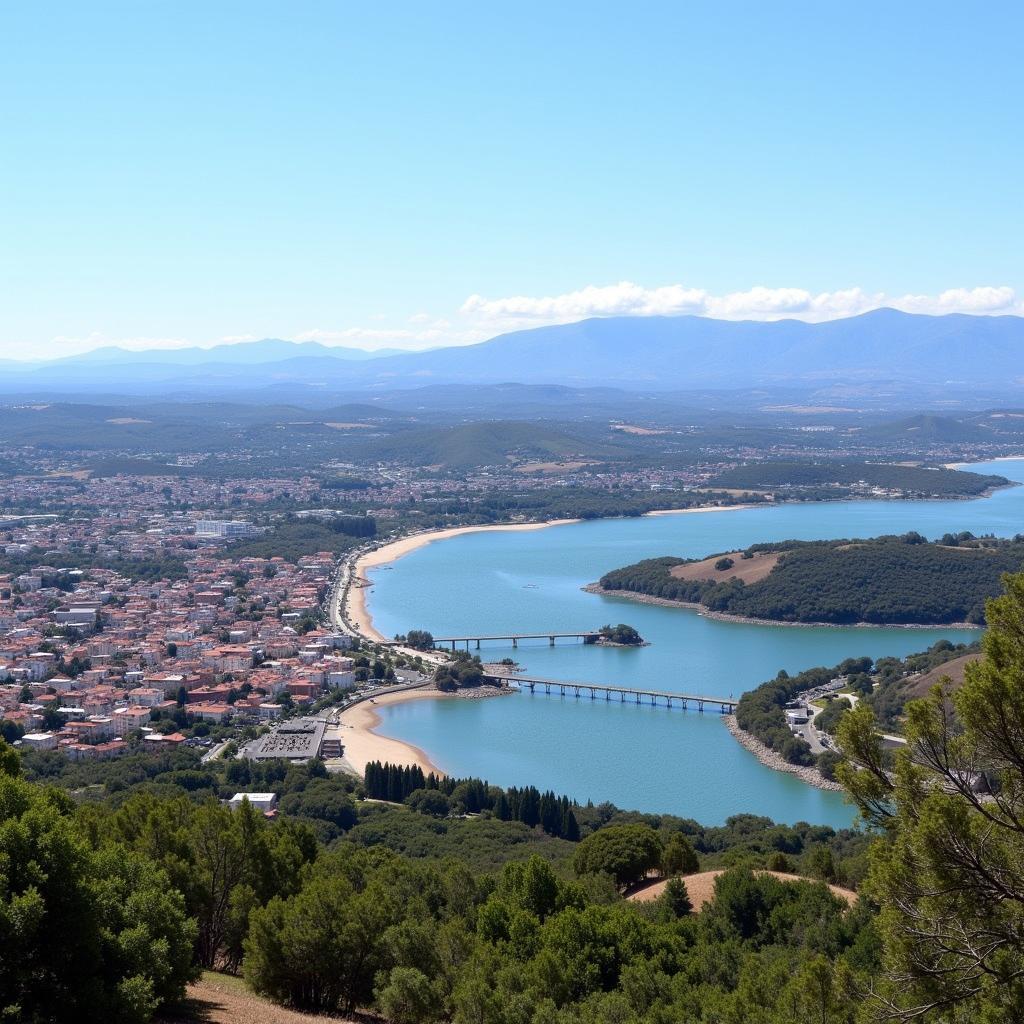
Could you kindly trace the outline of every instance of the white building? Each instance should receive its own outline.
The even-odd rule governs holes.
[[[29,749],[40,750],[49,750],[56,749],[57,745],[57,738],[55,734],[51,733],[27,733],[21,738],[21,743]]]
[[[229,538],[248,537],[258,532],[257,528],[250,523],[244,521],[200,520],[196,524],[196,535],[200,537]]]
[[[228,802],[229,807],[236,810],[244,802],[248,801],[256,811],[264,813],[274,810],[278,801],[275,793],[236,793]]]

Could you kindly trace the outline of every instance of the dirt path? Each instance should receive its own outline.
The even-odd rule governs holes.
[[[324,1024],[329,1021],[346,1022],[352,1018],[312,1015],[280,1007],[265,999],[250,992],[240,978],[205,972],[201,980],[188,987],[188,1006],[179,1014],[159,1015],[156,1024]]]
[[[696,911],[700,911],[713,898],[715,879],[724,871],[712,870],[683,877],[689,897]],[[627,898],[632,901],[645,902],[657,899],[665,890],[668,880],[662,880],[651,884],[630,894]],[[794,882],[807,882],[814,883],[816,880],[800,876],[765,870],[759,870],[754,874],[769,874],[783,881]],[[858,898],[854,891],[829,884],[830,891],[849,905],[853,904]]]

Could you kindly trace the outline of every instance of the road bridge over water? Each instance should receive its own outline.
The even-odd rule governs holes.
[[[622,685],[609,685],[586,682],[567,681],[525,676],[508,676],[492,674],[484,676],[488,681],[529,691],[532,695],[540,692],[549,695],[595,700],[602,699],[609,702],[616,698],[622,703],[648,704],[655,706],[662,704],[668,708],[678,707],[685,711],[692,705],[702,714],[706,705],[723,714],[734,713],[738,700],[731,697],[725,698],[714,696],[687,694]]]
[[[473,643],[478,651],[484,642],[510,641],[513,648],[518,646],[519,641],[530,640],[547,640],[550,646],[555,646],[557,640],[564,639],[580,640],[585,644],[595,644],[600,638],[600,630],[594,630],[530,633],[515,633],[501,634],[435,637],[433,641],[434,647],[449,646],[452,651],[463,644],[468,651]],[[394,645],[395,640],[386,642]]]

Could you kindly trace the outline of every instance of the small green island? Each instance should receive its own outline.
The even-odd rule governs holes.
[[[1019,572],[1024,564],[1024,534],[1008,539],[978,537],[964,531],[930,542],[918,533],[862,539],[760,543],[743,550],[717,553],[700,560],[667,556],[649,559],[607,573],[587,590],[661,604],[695,607],[724,618],[797,624],[946,625],[985,625],[985,602],[1000,593],[1002,574]]]
[[[598,644],[603,646],[632,647],[646,646],[647,642],[633,626],[623,623],[613,625],[607,624],[601,627],[594,638],[587,637],[585,642]]]

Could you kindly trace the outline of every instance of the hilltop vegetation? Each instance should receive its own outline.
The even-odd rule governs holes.
[[[685,579],[682,568],[700,560],[667,557],[650,559],[604,574],[599,583],[600,590],[644,595],[667,601],[699,605],[716,613],[772,621],[843,624],[857,623],[938,625],[964,622],[982,625],[985,620],[985,602],[1001,592],[1001,575],[1018,571],[1024,563],[1024,535],[1008,540],[976,538],[969,534],[949,535],[932,544],[916,533],[865,540],[793,541],[754,545],[741,554],[741,558],[764,552],[779,553],[779,559],[764,577],[747,584],[731,571],[743,563],[724,556],[718,579]]]
[[[406,793],[407,808],[358,801],[363,785],[350,777],[327,776],[319,761],[303,767],[221,760],[200,766],[191,751],[81,766],[35,753],[23,765],[52,788],[19,779],[19,757],[0,743],[0,880],[15,902],[0,913],[10,943],[0,971],[0,1007],[11,1020],[147,1021],[158,1007],[176,1004],[200,968],[242,973],[254,990],[286,1005],[316,1012],[373,1009],[395,1024],[440,1022],[514,1024],[543,1011],[555,1024],[573,1024],[582,1012],[609,1021],[630,1005],[640,1021],[699,1010],[715,1018],[742,1013],[746,988],[768,972],[781,982],[771,1004],[778,1024],[806,1001],[805,988],[815,969],[878,970],[872,910],[865,904],[849,910],[821,884],[793,884],[751,873],[764,866],[855,886],[865,870],[865,836],[802,824],[791,828],[747,814],[712,829],[670,816],[627,814],[607,804],[570,808],[580,819],[581,842],[552,838],[543,832],[546,797],[531,787],[503,792],[471,779],[433,790],[450,800],[450,818],[421,805],[422,788]],[[662,875],[733,866],[716,881],[714,900],[694,916],[682,881],[649,905],[624,900],[621,893],[649,871]],[[278,793],[281,815],[272,822],[245,805],[234,812],[214,799],[240,788]],[[520,820],[502,821],[482,806],[496,794],[525,819],[538,814],[535,828]],[[399,797],[402,785],[419,783],[377,765],[372,783]],[[551,815],[565,812],[565,801],[551,797]],[[96,944],[105,948],[97,972]]]
[[[689,1024],[789,1024],[803,1020],[847,1024],[882,1018],[940,1024],[1020,1020],[1024,1001],[1016,976],[1024,949],[1024,844],[1021,839],[1023,743],[1017,721],[1024,698],[1024,660],[1019,641],[1024,605],[1024,574],[1008,579],[1009,593],[991,603],[983,651],[955,695],[936,693],[907,707],[908,745],[892,759],[882,752],[867,701],[838,717],[838,742],[851,758],[836,769],[873,828],[870,832],[776,823],[742,814],[715,828],[671,816],[622,812],[608,804],[583,806],[531,787],[503,790],[476,779],[440,780],[377,764],[366,781],[328,774],[323,764],[217,760],[203,764],[191,750],[75,765],[52,751],[21,756],[0,741],[0,920],[0,1017],[39,1024],[69,1020],[142,1024],[180,1001],[201,968],[241,974],[254,991],[284,1005],[321,1013],[371,1011],[390,1024]],[[853,659],[833,669],[779,677],[743,699],[744,714],[778,720],[783,700],[837,671],[854,680],[875,669],[895,678],[895,667]],[[276,793],[280,814],[269,820],[245,802],[235,811],[218,801],[237,790]],[[723,869],[706,904],[688,894],[687,876]],[[946,644],[905,662],[925,670],[963,653]],[[667,880],[649,903],[623,898],[650,878]],[[823,884],[835,882],[864,894],[850,905]],[[570,819],[578,823],[572,838],[547,833]],[[369,788],[405,805],[361,800]],[[504,799],[510,821],[496,815]]]
[[[440,465],[457,468],[502,464],[512,459],[546,461],[601,460],[622,457],[630,446],[622,443],[614,444],[595,434],[593,430],[577,424],[570,433],[555,425],[514,421],[486,421],[447,427],[428,427],[400,431],[369,444],[364,454],[369,458],[410,463],[422,466]]]
[[[947,496],[974,496],[996,487],[1006,486],[1009,482],[1005,477],[937,467],[922,467],[880,463],[824,461],[820,462],[766,461],[736,467],[721,474],[711,482],[715,487],[762,489],[776,487],[813,489],[832,486],[846,488],[861,484],[869,487],[902,492],[908,496],[934,497]]]

